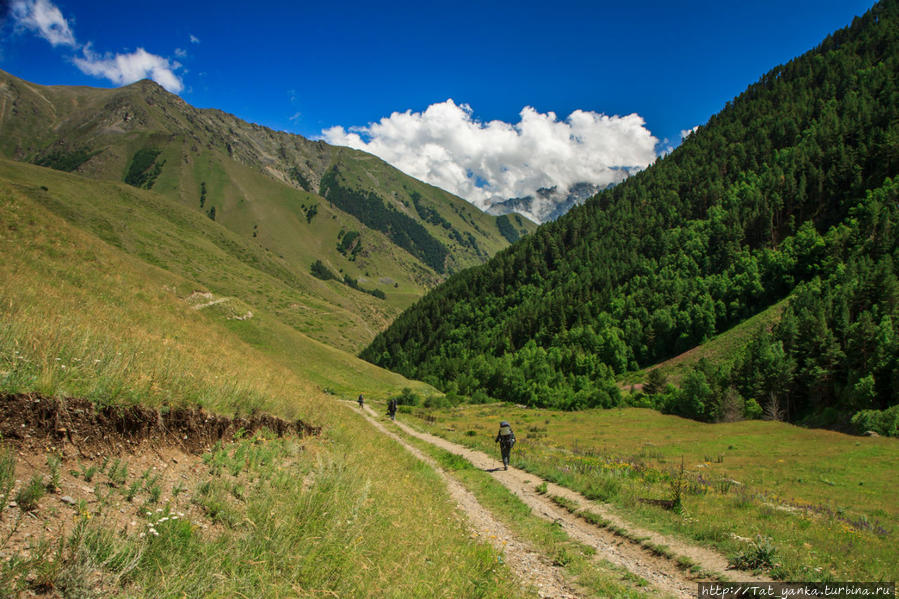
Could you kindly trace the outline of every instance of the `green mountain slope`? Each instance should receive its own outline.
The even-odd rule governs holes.
[[[338,348],[341,330],[353,328],[368,330],[349,294],[345,306],[331,304],[327,294],[316,290],[331,285],[304,273],[294,274],[284,261],[267,250],[165,197],[118,183],[108,183],[12,161],[0,160],[0,189],[5,199],[4,288],[13,314],[28,315],[30,324],[18,324],[15,315],[8,319],[7,343],[35,337],[34,327],[62,343],[102,335],[101,322],[81,322],[91,314],[103,323],[111,319],[118,324],[101,346],[117,353],[132,333],[157,340],[180,337],[152,323],[171,321],[171,317],[158,317],[146,304],[160,301],[165,310],[180,304],[181,319],[196,313],[192,320],[209,318],[251,347],[293,372],[310,390],[325,388],[353,395],[363,381],[372,394],[409,385],[407,380],[377,368]],[[199,324],[176,324],[180,328],[195,327],[195,331],[180,336],[184,343],[209,350],[222,344],[212,340]],[[68,393],[82,392],[99,402],[116,401],[101,389],[85,390],[63,386]],[[236,354],[218,361],[225,370],[246,360]],[[258,374],[232,377],[231,384],[239,389],[247,378],[269,377]],[[307,330],[327,339],[334,335],[333,344],[323,343],[303,332]],[[30,392],[36,384],[19,381],[14,388]],[[249,398],[235,399],[236,406],[214,404],[210,407],[234,409]],[[57,387],[37,388],[50,394],[61,391]],[[65,346],[57,352],[71,355],[75,350]],[[141,321],[153,330],[142,335]],[[185,393],[169,392],[172,398],[184,397]],[[56,252],[53,248],[59,245],[70,249]],[[92,306],[91,310],[77,308],[82,304]],[[60,298],[59,306],[48,298]],[[39,382],[45,375],[33,373]]]
[[[493,216],[486,215],[459,198],[408,177],[373,156],[253,125],[218,110],[197,110],[149,80],[112,90],[79,87],[39,86],[0,72],[0,153],[6,157],[97,179],[129,182],[132,186],[151,190],[207,216],[283,260],[283,267],[325,301],[355,314],[366,326],[348,326],[345,332],[326,327],[321,334],[304,330],[343,349],[358,350],[398,313],[447,274],[481,262],[509,243]],[[320,260],[347,282],[376,294],[361,293],[348,285],[315,283],[306,276],[314,260]],[[536,226],[522,219],[516,225],[523,234]],[[322,191],[323,177],[332,183]]]
[[[841,413],[889,407],[899,396],[899,303],[897,299],[897,183],[889,178],[899,174],[899,3],[891,0],[877,4],[861,19],[828,37],[818,48],[766,74],[670,154],[645,171],[604,192],[495,257],[488,264],[458,274],[403,314],[361,354],[369,360],[452,391],[484,394],[521,403],[569,408],[616,405],[621,399],[613,376],[678,355],[794,293],[781,326],[758,340],[732,368],[709,367],[686,380],[684,391],[667,393],[660,407],[695,418],[718,419],[724,401],[747,400],[747,414],[771,405],[778,416],[801,420],[829,408]]]

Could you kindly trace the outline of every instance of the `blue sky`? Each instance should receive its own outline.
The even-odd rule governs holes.
[[[161,0],[120,3],[72,0],[0,0],[0,11],[6,6],[0,49],[0,69],[40,84],[72,84],[112,87],[134,77],[151,75],[195,106],[219,108],[250,121],[313,138],[331,129],[330,141],[347,141],[355,126],[361,148],[380,133],[368,126],[373,123],[389,125],[392,112],[423,116],[429,107],[452,100],[475,126],[496,120],[518,128],[524,107],[531,107],[549,123],[564,122],[574,110],[597,115],[640,115],[643,124],[636,141],[644,146],[654,137],[657,151],[678,143],[682,132],[702,123],[766,71],[816,46],[829,32],[846,25],[873,5],[872,0],[761,0],[750,2],[669,1],[623,2],[418,2],[370,3],[348,2],[176,2]],[[619,168],[635,158],[615,155]],[[409,145],[391,148],[394,154],[408,151]],[[496,187],[497,193],[514,191],[513,187]]]

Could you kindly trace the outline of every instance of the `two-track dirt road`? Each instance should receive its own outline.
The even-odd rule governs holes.
[[[688,573],[673,559],[653,552],[637,543],[616,534],[609,529],[596,526],[564,509],[551,500],[549,496],[559,496],[604,518],[617,528],[627,530],[629,537],[647,539],[651,544],[667,547],[672,555],[687,558],[707,572],[747,581],[764,582],[769,580],[744,572],[729,571],[726,558],[714,550],[680,541],[633,525],[613,513],[608,507],[588,500],[579,494],[512,467],[505,472],[497,458],[418,430],[398,420],[394,425],[404,433],[467,459],[476,467],[487,472],[529,506],[534,514],[554,522],[561,526],[571,538],[596,549],[596,558],[622,567],[650,583],[657,591],[679,597],[694,597],[696,592],[698,579]],[[536,573],[533,554],[548,569],[543,575],[561,582],[561,586],[546,585],[546,589],[557,588],[556,593],[543,596],[577,596],[565,584],[559,569],[551,565],[550,559],[517,540],[452,477],[445,476],[451,491],[476,528],[482,526],[506,542],[504,547],[507,563],[516,571],[516,553],[523,551],[528,555],[529,571]],[[366,406],[365,416],[373,425],[394,438],[415,455],[436,467],[434,462],[391,430],[370,407]],[[538,493],[535,487],[546,482],[546,493]]]

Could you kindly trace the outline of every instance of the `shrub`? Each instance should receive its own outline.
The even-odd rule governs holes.
[[[736,569],[753,570],[764,568],[771,568],[774,564],[776,549],[770,537],[764,537],[759,534],[749,548],[730,559],[730,565]]]
[[[338,279],[337,275],[321,262],[321,260],[317,260],[310,266],[310,271],[313,276],[325,281],[334,279],[334,280]]]
[[[851,423],[859,433],[864,433],[868,431],[873,431],[881,435],[893,437],[899,437],[899,404],[884,410],[863,410],[856,413],[851,419]]]
[[[397,400],[398,405],[414,406],[418,404],[421,398],[408,387],[402,389],[401,394],[392,398]]]
[[[37,506],[38,501],[45,495],[46,489],[43,481],[43,477],[39,474],[35,474],[28,483],[21,488],[16,495],[15,500],[19,508],[23,511],[33,511]]]

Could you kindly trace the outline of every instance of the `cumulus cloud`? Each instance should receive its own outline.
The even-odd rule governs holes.
[[[74,57],[74,62],[81,71],[90,75],[106,78],[119,85],[125,85],[145,78],[149,78],[158,83],[170,92],[179,93],[183,88],[183,84],[180,78],[173,72],[182,66],[160,56],[152,54],[141,48],[129,54],[111,54],[99,55],[92,51],[89,43],[83,49],[83,57]]]
[[[55,47],[59,45],[73,47],[77,45],[73,32],[68,22],[63,16],[59,8],[47,0],[14,0],[11,5],[11,15],[17,25],[38,34]]]
[[[75,56],[71,59],[81,71],[92,76],[104,77],[119,85],[129,84],[144,78],[151,78],[171,92],[178,93],[183,90],[184,86],[180,78],[175,72],[182,67],[179,63],[148,52],[141,47],[133,53],[105,54],[101,55],[93,51],[91,42],[83,45],[76,42],[72,27],[59,8],[49,0],[14,0],[10,6],[10,13],[17,27],[34,32],[54,46],[64,46],[81,51],[81,56]],[[174,52],[179,56],[187,53],[179,49]],[[198,39],[191,35],[191,42],[199,43]]]
[[[195,36],[196,35],[191,34],[189,37],[191,43],[196,44],[200,44],[200,39]]]
[[[463,197],[483,209],[508,198],[536,195],[537,190],[555,187],[565,190],[580,182],[603,186],[620,181],[631,172],[643,168],[654,160],[657,140],[646,127],[644,119],[638,115],[609,116],[589,111],[577,110],[560,120],[554,112],[541,113],[531,107],[522,108],[518,124],[499,121],[481,122],[474,118],[472,107],[449,100],[429,106],[424,112],[396,112],[364,127],[353,127],[348,130],[338,126],[322,131],[322,137],[329,143],[348,146],[375,154],[406,173]]]

